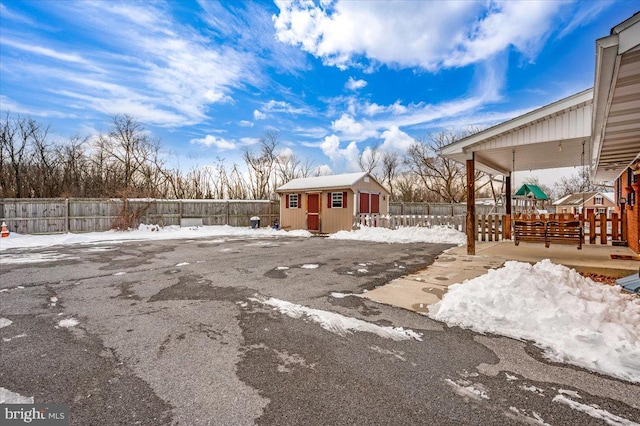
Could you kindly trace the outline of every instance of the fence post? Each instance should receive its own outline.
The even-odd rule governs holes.
[[[600,214],[600,243],[603,244],[607,244],[607,221],[606,214]]]
[[[228,225],[229,225],[230,213],[230,200],[227,200],[226,205],[226,217],[225,224]]]
[[[618,217],[617,213],[613,213],[611,214],[612,232],[612,240],[619,240],[619,226]]]
[[[589,219],[589,243],[591,244],[595,244],[596,242],[595,221],[595,215],[591,215],[588,219]]]
[[[179,222],[179,226],[181,226],[183,217],[183,200],[181,199],[177,201],[179,202],[178,206]]]
[[[65,198],[65,233],[69,233],[69,215],[70,217],[69,210],[69,199],[67,198]]]

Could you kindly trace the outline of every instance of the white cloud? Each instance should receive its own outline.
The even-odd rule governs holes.
[[[375,103],[365,103],[362,107],[363,113],[369,116],[372,116],[384,113],[399,114],[403,114],[408,112],[408,108],[401,103],[399,99],[396,102],[390,105],[386,106],[382,106]]]
[[[378,135],[378,132],[366,120],[361,123],[356,121],[353,117],[347,114],[343,114],[339,119],[333,121],[331,126],[334,131],[341,133],[342,136],[349,139],[362,140],[366,139],[370,137],[374,137]]]
[[[326,176],[333,175],[334,173],[330,166],[326,164],[319,166],[315,168],[314,173],[319,176]]]
[[[256,144],[260,142],[260,138],[242,137],[244,138],[240,138],[240,143],[245,146],[255,145]]]
[[[367,81],[363,80],[364,79],[356,80],[352,77],[350,77],[345,85],[346,88],[354,91],[363,88],[367,85]]]
[[[72,53],[60,52],[49,48],[23,43],[3,37],[0,41],[1,44],[27,52],[48,57],[56,60],[78,64],[89,64],[89,62],[80,55],[76,53]]]
[[[206,137],[199,139],[193,139],[189,142],[192,144],[200,144],[209,147],[216,147],[219,151],[230,150],[235,149],[237,146],[235,142],[226,140],[226,139],[217,137],[212,135],[207,135]]]
[[[250,121],[246,120],[241,120],[239,123],[240,126],[245,127],[253,127],[254,125],[254,123]]]
[[[264,113],[256,109],[253,112],[254,119],[257,120],[263,120],[267,118],[267,115]]]
[[[389,129],[382,133],[382,137],[384,140],[380,150],[388,152],[393,151],[397,151],[406,152],[415,140],[410,136],[406,133],[402,131],[396,126],[391,126]]]
[[[445,67],[462,66],[484,60],[499,52],[512,47],[529,58],[536,54],[540,44],[548,34],[554,18],[564,3],[544,1],[513,2],[507,1],[474,2],[470,1],[432,2],[337,1],[320,5],[307,1],[276,0],[280,12],[274,19],[276,35],[281,42],[297,46],[319,58],[326,64],[345,69],[352,66],[367,67],[368,63],[362,63],[363,56],[372,62],[402,67],[418,67],[432,71]]]
[[[303,108],[296,108],[287,102],[271,100],[264,104],[264,110],[268,112],[284,113],[289,114],[296,114],[305,113],[306,110]]]
[[[359,170],[358,164],[359,150],[355,141],[348,144],[346,148],[340,148],[340,138],[335,135],[326,136],[320,145],[320,147],[323,153],[330,158],[334,165],[339,169],[345,167],[352,171]]]
[[[70,106],[85,114],[89,111],[130,114],[150,124],[170,127],[196,124],[206,120],[208,105],[230,102],[233,89],[258,82],[260,74],[255,72],[254,59],[245,52],[239,52],[225,46],[214,44],[193,27],[182,25],[175,20],[166,4],[158,2],[146,3],[91,2],[79,4],[69,1],[59,2],[49,12],[58,19],[60,26],[71,26],[91,44],[98,47],[91,50],[76,51],[79,45],[70,40],[69,42],[40,39],[32,35],[18,41],[3,37],[3,52],[11,49],[29,53],[28,67],[15,55],[3,55],[3,66],[25,74],[33,81],[41,82],[42,93],[72,94],[71,99],[61,96],[49,101],[66,108]]]

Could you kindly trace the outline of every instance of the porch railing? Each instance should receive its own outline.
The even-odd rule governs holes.
[[[562,214],[514,214],[510,216],[503,214],[488,214],[476,215],[477,241],[493,241],[510,240],[512,236],[512,220],[568,221],[573,220],[580,220],[583,225],[585,244],[608,244],[610,241],[624,239],[622,222],[617,214],[613,213],[609,218],[602,214],[588,217],[585,222],[580,215]],[[391,215],[369,214],[359,214],[354,217],[354,229],[361,226],[381,227],[391,229],[415,226],[422,227],[447,226],[462,232],[466,232],[466,219],[465,215],[448,216],[444,215]]]

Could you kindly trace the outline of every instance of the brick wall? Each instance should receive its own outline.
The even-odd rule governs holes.
[[[627,205],[625,209],[626,213],[627,231],[627,240],[630,248],[635,252],[640,254],[640,194],[635,194],[635,202],[633,206]],[[622,197],[627,198],[628,194],[634,190],[631,188],[627,189],[628,177],[632,172],[628,169],[622,173],[620,181],[621,185],[620,189]],[[631,176],[631,181],[633,181],[633,176]]]

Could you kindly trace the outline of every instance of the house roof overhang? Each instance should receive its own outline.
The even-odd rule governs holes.
[[[589,89],[502,123],[443,147],[440,151],[443,156],[462,163],[473,155],[476,163],[476,168],[490,174],[508,174],[508,172],[574,166],[590,163],[588,144],[591,134],[591,124],[593,89]],[[585,146],[585,159],[582,158],[583,142]]]
[[[640,11],[612,29],[609,36],[596,40],[596,63],[594,89],[591,146],[591,179],[598,182],[613,181],[636,159],[640,156]]]

